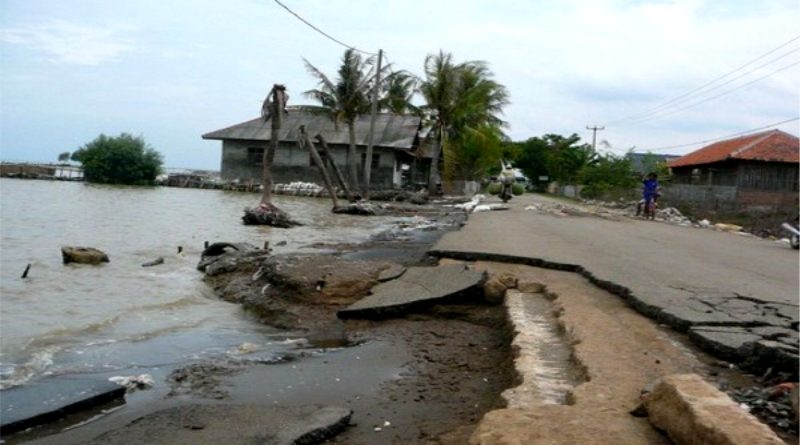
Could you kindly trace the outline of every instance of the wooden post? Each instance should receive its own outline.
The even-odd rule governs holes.
[[[325,185],[330,195],[333,202],[334,208],[339,207],[336,192],[333,186],[329,175],[326,168],[313,143],[305,132],[305,126],[300,124],[299,132],[300,136],[299,138],[305,147],[309,150],[314,162],[321,174]]]
[[[354,202],[355,200],[341,172],[336,165],[334,158],[324,138],[320,133],[315,138],[320,144],[323,152],[334,173],[336,179],[340,187],[344,190],[349,202]]]
[[[364,186],[363,195],[366,200],[369,200],[369,196],[371,175],[371,168],[373,152],[373,146],[375,127],[377,115],[379,86],[381,81],[382,57],[382,49],[380,49],[378,53],[377,69],[375,76],[375,81],[373,86],[372,99],[371,117],[367,142],[366,157],[364,169]]]
[[[27,264],[27,265],[21,278],[23,279],[27,278],[29,271],[31,267],[31,263]]]

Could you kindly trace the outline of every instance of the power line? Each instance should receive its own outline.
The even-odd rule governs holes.
[[[778,126],[795,121],[800,120],[800,117],[793,118],[754,129],[719,137],[691,143],[649,149],[648,151],[659,151],[671,149],[680,148],[701,144],[706,144],[708,143],[753,133],[770,128]]]
[[[756,71],[782,59],[796,52],[800,51],[800,47],[781,56],[743,73],[727,81],[706,90],[692,97],[688,97],[684,99],[680,100],[669,106],[657,111],[654,110],[649,113],[645,113],[641,116],[637,118],[631,118],[626,122],[622,122],[623,125],[639,123],[654,118],[671,114],[678,110],[669,112],[669,108],[673,108],[676,106],[704,96],[711,92],[730,84]],[[732,89],[731,92],[777,73],[797,64],[797,63],[780,69],[767,75]],[[715,98],[728,93],[724,93],[713,97]],[[682,110],[695,105],[678,109]],[[696,104],[707,102],[705,100]]]
[[[335,42],[349,49],[365,54],[373,56],[378,54],[361,50],[357,48],[347,44],[337,39],[325,32],[320,29],[296,13],[289,8],[278,0],[274,0],[275,2],[291,14],[310,27],[322,35]]]
[[[680,108],[675,109],[665,113],[660,113],[638,119],[634,121],[628,122],[628,124],[636,124],[674,114],[689,108],[692,108],[696,106],[720,97],[726,95],[755,83],[798,65],[800,62],[796,62],[791,64],[741,85],[705,99]]]
[[[604,125],[612,125],[624,121],[635,119],[667,107],[672,104],[697,92],[705,88],[758,61],[788,45],[795,41],[800,40],[800,36],[796,36],[788,41],[752,60],[727,73],[712,80],[690,91],[676,97],[668,101],[647,110],[622,118],[611,121]]]

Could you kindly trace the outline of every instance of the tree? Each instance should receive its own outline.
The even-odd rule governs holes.
[[[419,114],[420,110],[411,103],[412,98],[415,93],[417,81],[416,77],[405,71],[400,71],[389,74],[382,86],[381,98],[379,101],[379,107],[381,111],[386,111],[397,114]]]
[[[272,169],[275,153],[279,144],[279,134],[283,116],[286,112],[286,104],[288,100],[285,85],[274,84],[272,88],[262,104],[261,114],[264,121],[271,121],[270,145],[264,152],[263,160],[262,183],[263,192],[259,206],[252,208],[245,208],[242,219],[245,225],[266,225],[283,228],[289,228],[302,224],[290,218],[288,214],[277,207],[272,201],[272,190],[273,186]]]
[[[157,176],[162,170],[163,156],[146,143],[142,136],[135,137],[127,133],[123,133],[116,137],[110,137],[102,134],[96,139],[80,148],[71,155],[71,160],[82,163],[85,181],[97,183],[136,185],[153,185]]]
[[[668,167],[666,167],[667,159],[663,156],[658,155],[648,151],[642,161],[642,168],[645,173],[654,172],[658,175],[659,178],[666,178],[670,176],[670,171]]]
[[[480,140],[500,130],[505,123],[497,117],[508,102],[508,92],[504,86],[492,80],[493,75],[485,62],[474,61],[455,64],[452,54],[441,51],[437,54],[430,54],[426,57],[424,67],[425,79],[421,81],[420,91],[426,102],[423,111],[434,129],[434,133],[438,139],[432,154],[432,161],[429,179],[429,194],[436,194],[441,178],[439,162],[443,151],[445,172],[456,173],[448,167],[455,167],[454,163],[458,156],[459,151],[456,147],[470,141]]]
[[[576,133],[568,137],[552,134],[548,134],[542,137],[549,147],[546,163],[552,180],[558,181],[564,183],[574,183],[578,181],[579,177],[579,173],[584,166],[589,165],[597,161],[597,155],[590,144],[579,144],[580,138]]]
[[[634,176],[634,172],[629,158],[622,156],[618,156],[612,153],[608,153],[597,158],[595,162],[586,165],[580,170],[578,179],[584,186],[582,191],[582,195],[589,198],[599,197],[604,193],[614,190],[628,190],[635,187],[637,181]]]
[[[58,160],[61,163],[66,163],[70,160],[71,154],[71,153],[67,151],[60,154],[59,153]]]
[[[263,191],[260,203],[268,206],[272,205],[272,191],[273,185],[272,168],[276,151],[279,144],[279,133],[288,97],[286,93],[286,89],[284,85],[275,84],[263,102],[261,111],[262,119],[266,122],[271,120],[271,128],[270,145],[263,155],[262,186]]]
[[[349,138],[349,147],[347,157],[347,174],[352,190],[358,190],[358,154],[356,146],[355,123],[359,117],[370,113],[370,92],[374,73],[372,57],[362,60],[361,56],[353,49],[347,49],[343,56],[341,65],[338,71],[338,77],[335,82],[308,61],[304,59],[307,71],[318,80],[318,88],[304,92],[305,96],[319,102],[320,106],[315,109],[306,107],[311,111],[321,112],[328,115],[337,125],[343,122],[347,125]],[[366,168],[369,168],[370,160],[367,160]]]
[[[546,176],[550,180],[550,173],[548,167],[548,157],[551,147],[545,139],[538,137],[533,137],[521,142],[511,142],[507,144],[504,150],[504,158],[514,159],[514,165],[522,171],[524,175],[534,181],[538,181],[540,177]]]

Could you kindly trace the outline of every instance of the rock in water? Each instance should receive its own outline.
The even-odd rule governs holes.
[[[103,262],[110,262],[108,255],[97,248],[65,246],[62,249],[63,264],[75,263],[88,264],[99,264]]]
[[[335,207],[332,211],[334,212],[332,213],[343,214],[360,215],[371,216],[379,214],[379,209],[375,206],[369,203],[352,203],[347,205]]]
[[[245,209],[245,213],[242,218],[245,225],[267,225],[282,228],[288,228],[303,225],[292,219],[289,215],[272,204],[260,204],[259,206]]]
[[[144,263],[140,266],[145,267],[150,267],[158,265],[163,264],[165,261],[163,257],[158,257],[157,259],[147,262]]]

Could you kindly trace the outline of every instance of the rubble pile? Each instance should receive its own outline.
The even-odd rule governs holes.
[[[793,407],[792,394],[797,392],[797,383],[785,383],[770,387],[748,387],[730,391],[729,395],[743,408],[770,426],[794,435],[798,434],[798,427],[796,407]]]
[[[296,181],[288,184],[276,184],[273,189],[275,193],[295,196],[318,197],[323,197],[328,195],[327,191],[325,190],[323,186],[313,183]]]

